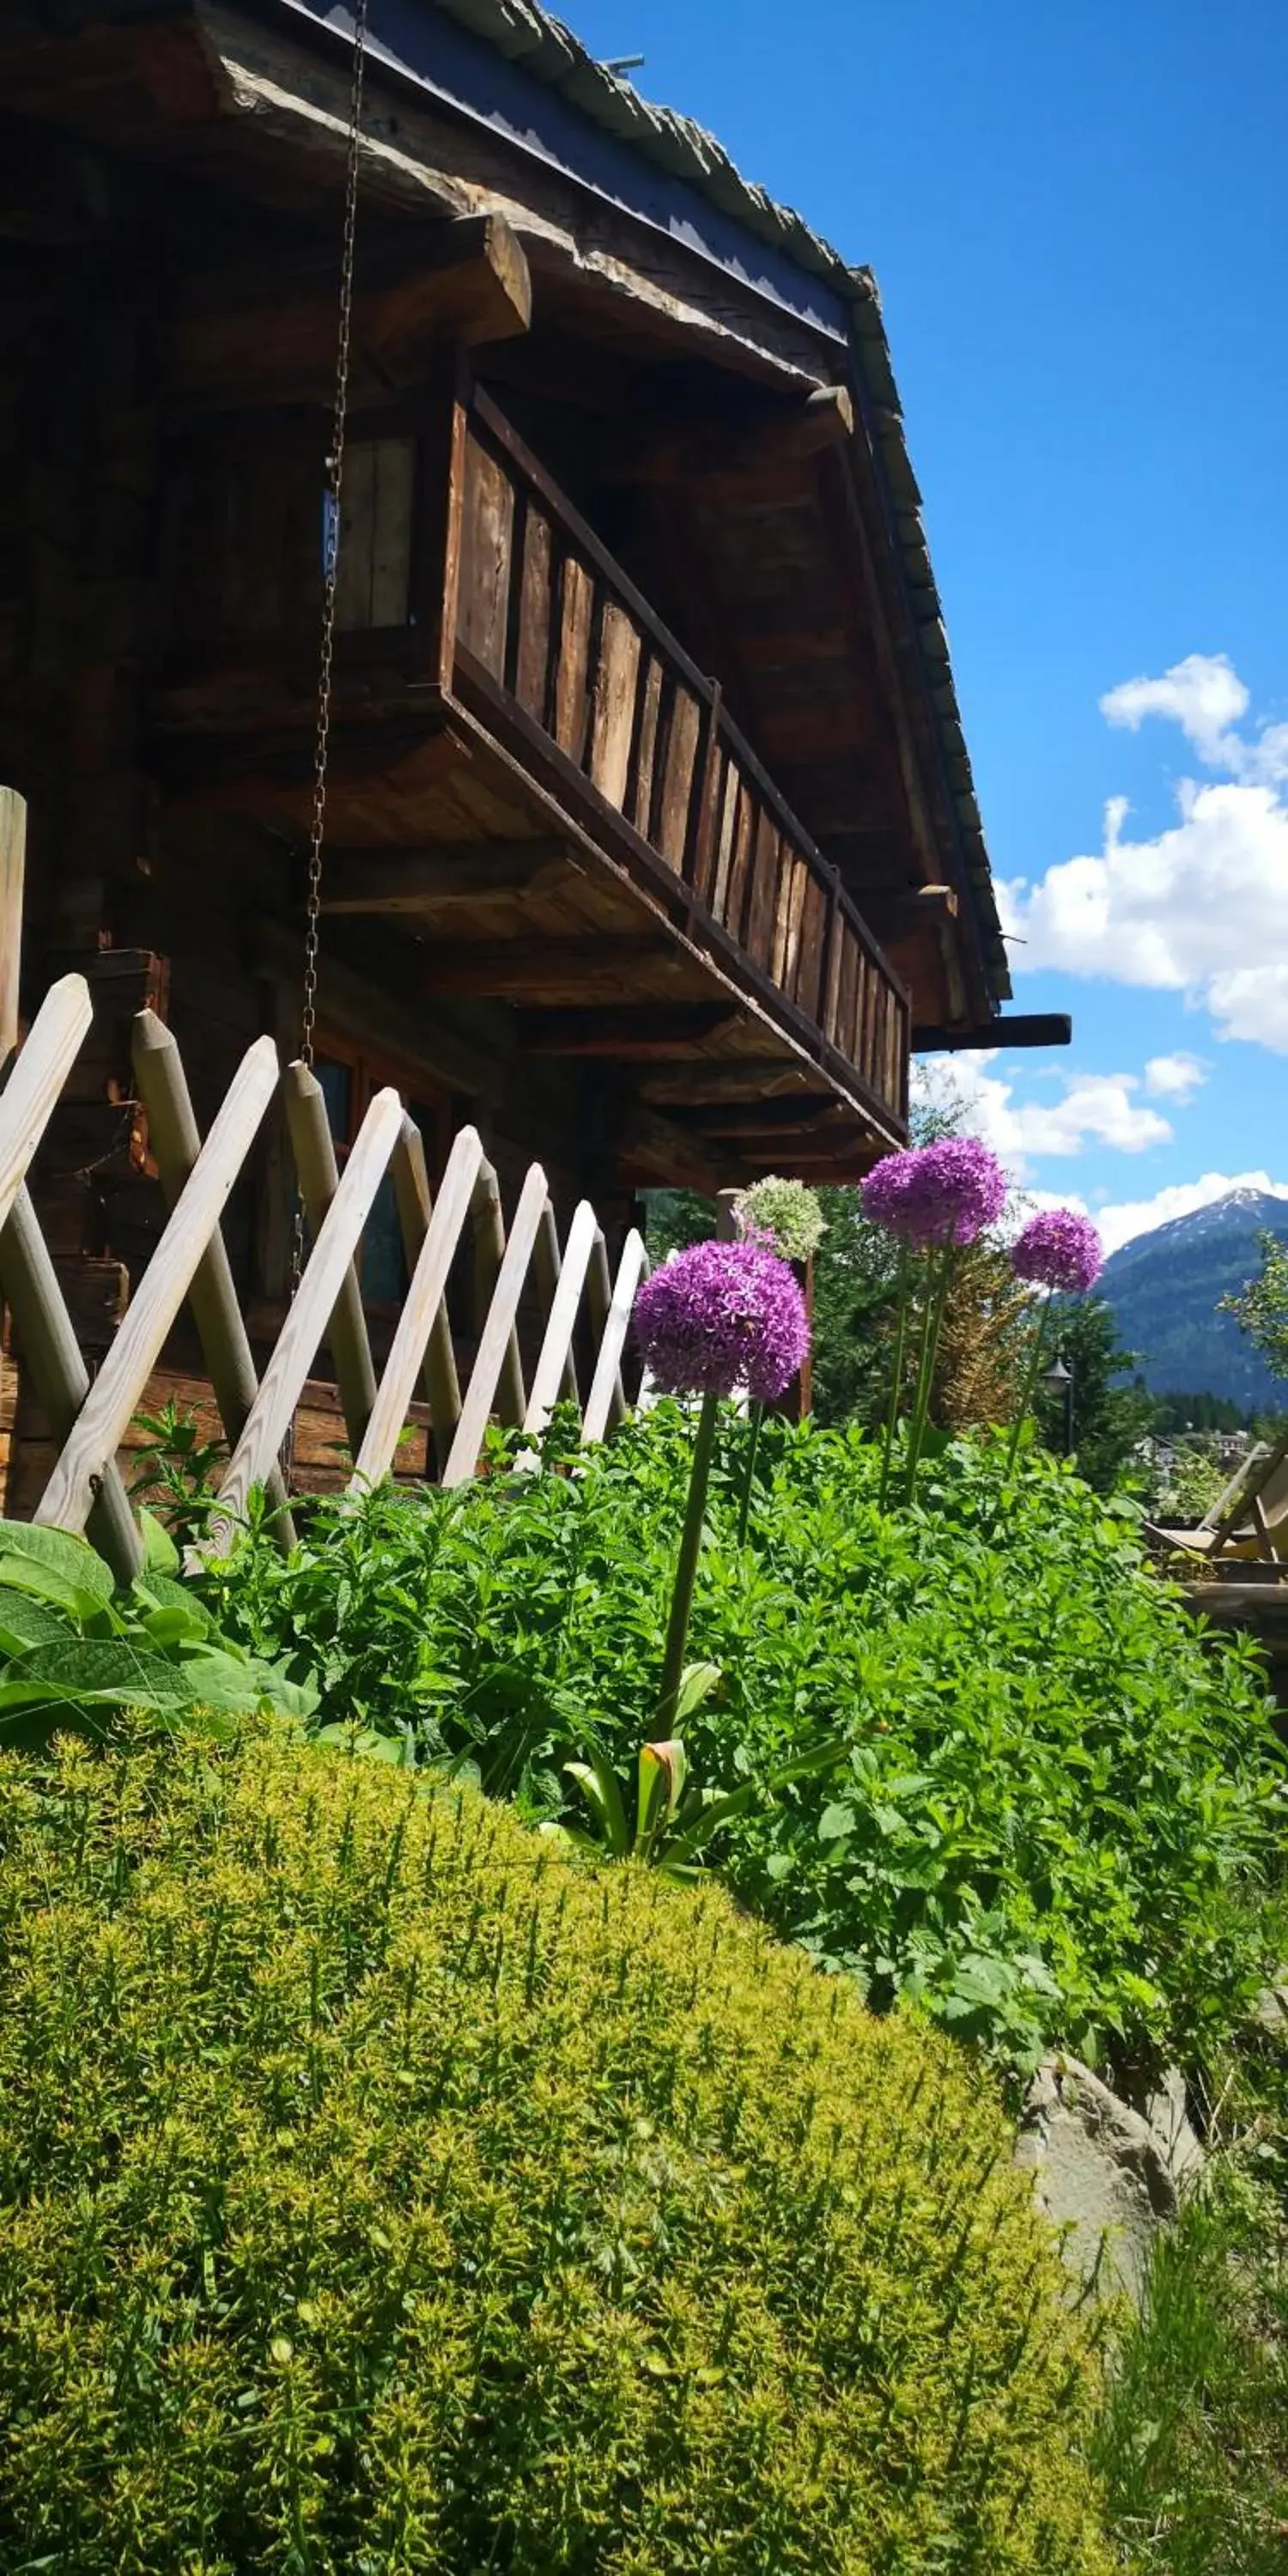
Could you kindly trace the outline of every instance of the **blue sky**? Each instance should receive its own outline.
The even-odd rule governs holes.
[[[1074,10],[1028,0],[903,0],[891,11],[826,0],[566,0],[578,32],[600,56],[644,51],[638,86],[712,125],[747,172],[879,277],[996,876],[1005,885],[1018,1009],[1072,1008],[1075,1045],[1064,1055],[999,1054],[972,1075],[979,1121],[1031,1187],[1102,1211],[1111,1241],[1257,1173],[1288,1191],[1288,368],[1284,273],[1288,220],[1288,6],[1272,0],[1085,0]]]

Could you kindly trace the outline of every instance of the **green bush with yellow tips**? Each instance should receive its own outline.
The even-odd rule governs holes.
[[[1081,2325],[1060,2302],[1058,2258],[1009,2163],[1008,2133],[994,2093],[948,2040],[897,2015],[883,2020],[709,1887],[674,1888],[643,1867],[570,1861],[501,1805],[295,1739],[258,1720],[230,1747],[166,1735],[0,1763],[0,2566],[79,2576],[483,2576],[697,2576],[1012,2576],[1108,2570],[1083,2445],[1098,2373]]]

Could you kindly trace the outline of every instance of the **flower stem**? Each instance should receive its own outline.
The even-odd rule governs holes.
[[[1043,1303],[1023,1388],[1021,1401],[1012,1430],[1007,1459],[1007,1473],[1015,1468],[1022,1431],[1032,1411],[1037,1382],[1044,1352],[1052,1301],[1049,1295]]]
[[[747,1542],[753,1484],[758,1448],[765,1409],[763,1401],[753,1400],[750,1406],[750,1427],[747,1447],[737,1535],[739,1547]]]
[[[719,1398],[710,1392],[702,1398],[665,1643],[658,1722],[664,1728],[673,1718],[684,1668],[688,1631],[718,1417]]]
[[[909,1449],[907,1497],[910,1504],[914,1497],[918,1467],[922,1449],[945,1310],[954,1267],[954,1246],[945,1244],[940,1255],[937,1275],[932,1261],[927,1273],[927,1301],[921,1354]]]
[[[893,1449],[903,1385],[911,1293],[912,1268],[910,1251],[906,1242],[901,1242],[898,1275],[898,1307],[890,1392],[885,1425],[878,1503],[880,1510],[886,1506]]]

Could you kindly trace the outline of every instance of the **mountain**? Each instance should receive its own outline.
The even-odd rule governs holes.
[[[1122,1344],[1139,1355],[1140,1370],[1152,1392],[1207,1392],[1228,1397],[1246,1408],[1284,1405],[1284,1382],[1274,1379],[1232,1316],[1213,1312],[1221,1296],[1237,1291],[1259,1270],[1259,1236],[1268,1231],[1288,1243],[1288,1201],[1246,1187],[1130,1241],[1107,1261],[1098,1286],[1114,1311]]]

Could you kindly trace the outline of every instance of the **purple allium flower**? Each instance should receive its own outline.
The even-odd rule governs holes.
[[[1067,1208],[1039,1213],[1030,1219],[1012,1247],[1012,1265],[1019,1279],[1066,1293],[1084,1293],[1092,1287],[1103,1264],[1103,1246],[1095,1225],[1087,1218]]]
[[[948,1136],[920,1150],[902,1199],[902,1217],[909,1238],[920,1250],[949,1245],[963,1247],[972,1243],[1001,1213],[1006,1197],[1006,1178],[994,1155],[977,1139]]]
[[[909,1149],[889,1155],[878,1161],[861,1184],[861,1202],[865,1217],[900,1238],[910,1239],[908,1216],[909,1193],[923,1149]]]
[[[689,1247],[652,1273],[637,1292],[634,1316],[636,1334],[653,1378],[662,1389],[673,1394],[729,1394],[742,1385],[757,1401],[773,1401],[797,1373],[808,1351],[809,1333],[803,1296],[790,1268],[760,1241],[707,1242]]]

